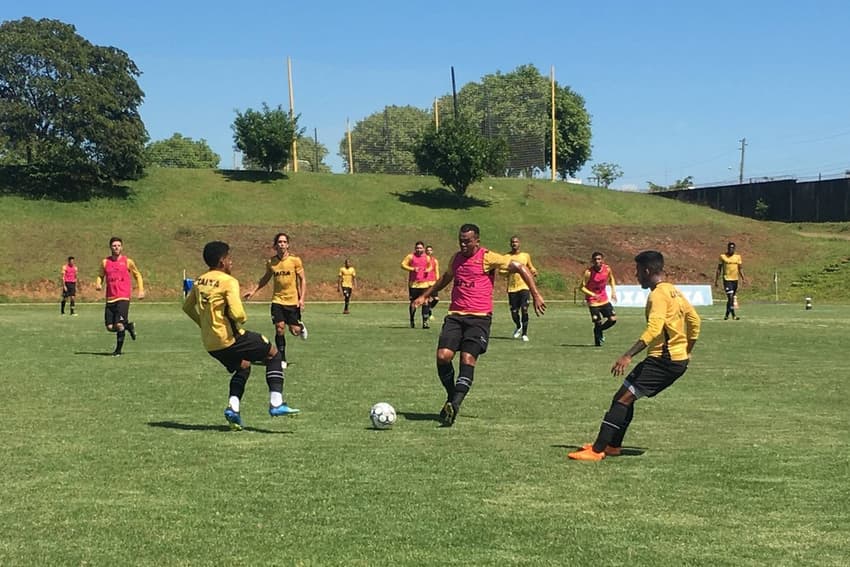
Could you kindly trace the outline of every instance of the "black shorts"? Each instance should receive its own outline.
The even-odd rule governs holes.
[[[723,285],[726,295],[734,295],[737,293],[738,285],[738,280],[727,280],[723,279]]]
[[[263,362],[267,357],[272,345],[267,338],[258,333],[250,331],[245,331],[244,333],[236,337],[236,342],[230,346],[216,351],[209,351],[210,355],[217,360],[230,372],[235,372],[241,368],[242,361],[257,362]]]
[[[603,317],[608,319],[616,315],[613,305],[609,302],[605,304],[598,306],[589,306],[590,315],[593,322],[600,321]]]
[[[301,316],[300,308],[296,306],[286,306],[272,302],[271,307],[271,315],[272,321],[276,326],[279,322],[283,322],[288,325],[296,325],[300,324]]]
[[[124,322],[128,321],[130,301],[128,300],[120,300],[112,302],[106,303],[104,314],[106,326],[113,326],[120,322]]]
[[[409,287],[409,300],[412,301],[419,297],[423,295],[428,288],[417,288]]]
[[[671,385],[687,371],[688,361],[674,361],[656,357],[647,357],[633,369],[631,373],[624,379],[624,386],[638,398],[643,397],[653,397]]]
[[[492,316],[455,315],[451,314],[445,317],[438,342],[438,348],[445,348],[455,352],[459,350],[477,356],[485,353],[488,345]]]
[[[64,282],[63,294],[61,295],[64,297],[74,297],[76,294],[76,282]]]
[[[513,292],[508,292],[508,296],[510,308],[511,311],[517,311],[521,309],[527,309],[530,301],[530,291],[526,289]]]
[[[350,298],[352,293],[352,288],[350,287],[342,287],[342,293],[345,298]]]

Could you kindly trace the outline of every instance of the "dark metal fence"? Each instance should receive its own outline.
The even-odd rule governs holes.
[[[712,208],[736,215],[767,220],[787,222],[837,222],[850,220],[850,177],[816,181],[781,180],[756,182],[659,192],[657,195],[686,202],[706,205]]]

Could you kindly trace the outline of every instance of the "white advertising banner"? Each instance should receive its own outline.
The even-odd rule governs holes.
[[[647,297],[650,290],[644,289],[637,285],[618,285],[616,289],[617,291],[617,301],[612,304],[616,307],[645,307]],[[711,285],[675,285],[693,306],[708,306],[713,305],[712,290]],[[607,287],[608,295],[611,296],[610,286]]]

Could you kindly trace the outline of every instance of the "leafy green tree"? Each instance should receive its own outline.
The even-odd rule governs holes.
[[[435,175],[444,185],[450,187],[459,197],[463,197],[471,184],[482,179],[488,170],[504,168],[504,162],[499,163],[500,154],[504,149],[504,144],[493,143],[482,135],[476,125],[466,118],[461,117],[443,122],[438,130],[433,126],[425,132],[415,150],[415,159],[420,170],[426,173]]]
[[[143,172],[143,154],[147,133],[138,111],[144,95],[136,80],[140,73],[136,65],[123,50],[113,47],[95,46],[78,34],[74,26],[50,19],[27,18],[0,23],[0,137],[4,162],[23,164],[28,173],[48,180],[56,176],[79,183],[112,183],[122,180],[139,178]]]
[[[592,165],[591,170],[596,180],[598,186],[609,188],[612,183],[623,175],[622,170],[619,165],[612,163],[603,162]]]
[[[668,186],[659,185],[652,182],[648,181],[649,192],[653,193],[672,190],[690,189],[693,185],[693,176],[687,176],[681,179],[678,179],[672,184]]]
[[[355,172],[362,173],[419,174],[414,153],[418,138],[427,128],[431,122],[430,113],[412,106],[387,106],[381,111],[375,113],[356,123],[351,132],[351,141]],[[348,141],[344,136],[339,145],[339,153],[348,168]]]
[[[305,163],[311,172],[330,172],[331,168],[324,161],[329,153],[329,151],[325,145],[321,143],[316,144],[315,140],[308,136],[299,136],[297,140],[297,150],[299,162]]]
[[[525,171],[545,168],[551,165],[551,85],[549,77],[542,75],[534,65],[525,64],[506,74],[499,72],[483,76],[480,83],[472,82],[464,85],[458,93],[458,106],[472,121],[480,126],[480,131],[489,138],[501,137],[507,142],[509,150],[507,169],[511,171]],[[591,122],[583,98],[568,87],[556,83],[555,95],[556,115],[557,171],[563,176],[575,174],[589,159],[591,151]],[[453,98],[448,94],[440,99],[441,116],[451,116],[453,112]]]
[[[207,168],[217,168],[220,161],[220,156],[212,150],[204,139],[196,141],[189,137],[185,137],[178,133],[174,133],[170,138],[149,143],[145,150],[145,157],[147,166],[202,169]]]
[[[302,133],[297,127],[297,116],[292,118],[278,105],[276,109],[272,109],[264,102],[262,111],[256,111],[249,108],[244,113],[236,112],[237,116],[232,126],[234,133],[234,141],[238,149],[243,152],[245,162],[249,164],[255,164],[268,173],[281,169],[291,158],[293,137]]]

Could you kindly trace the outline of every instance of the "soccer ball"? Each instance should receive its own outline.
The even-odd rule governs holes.
[[[380,402],[372,406],[370,412],[370,419],[375,429],[388,429],[392,427],[396,421],[397,415],[393,406],[385,402]]]

